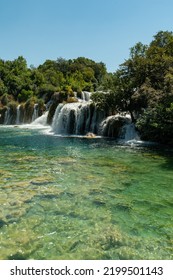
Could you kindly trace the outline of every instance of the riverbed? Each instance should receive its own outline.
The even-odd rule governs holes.
[[[173,259],[173,153],[167,149],[163,149],[155,147],[145,147],[137,145],[122,145],[113,139],[99,138],[64,137],[45,133],[45,129],[32,129],[28,127],[16,126],[0,126],[0,259],[133,259]]]

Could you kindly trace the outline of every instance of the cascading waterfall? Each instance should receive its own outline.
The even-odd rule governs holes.
[[[35,104],[34,106],[34,110],[32,116],[32,122],[35,121],[38,117],[38,104]]]
[[[118,114],[110,116],[109,116],[101,122],[100,127],[100,134],[103,136],[110,137],[121,138],[122,132],[121,133],[122,129],[127,122],[128,124],[131,119],[129,121],[129,115],[125,115]]]
[[[128,114],[115,114],[117,115],[110,116],[103,120],[100,125],[100,134],[103,136],[114,137],[122,141],[127,142],[133,140],[138,140],[140,139],[135,127],[134,123],[132,123],[131,118],[132,117]]]
[[[125,113],[108,116],[106,114],[103,110],[98,109],[90,100],[90,92],[83,91],[81,97],[80,102],[69,103],[63,104],[59,104],[56,109],[53,119],[51,127],[51,131],[55,134],[62,135],[83,135],[92,134],[105,137],[112,137],[126,142],[135,140],[139,141],[139,136],[136,131],[135,126],[131,121],[131,116]],[[16,109],[16,115],[12,114],[10,107],[8,107],[5,113],[4,118],[4,125],[14,124],[18,125],[26,122],[25,117],[25,112],[23,112],[19,104]],[[38,104],[35,104],[33,109],[31,126],[47,126],[48,110],[42,116],[38,117]]]
[[[100,121],[103,120],[104,116],[103,112],[100,111],[94,107],[92,103],[88,102],[82,103],[77,102],[79,103],[68,103],[64,105],[63,104],[59,104],[55,112],[52,125],[52,131],[57,134],[61,134],[68,135],[70,134],[75,135],[84,135],[89,132],[95,133],[97,134],[98,133]]]
[[[122,127],[121,134],[121,138],[126,142],[134,140],[139,141],[137,140],[141,140],[140,139],[138,132],[136,130],[134,123],[130,123],[132,122],[126,124]]]
[[[21,105],[18,105],[17,108],[16,122],[16,125],[19,125],[20,123],[20,109]]]
[[[105,113],[97,108],[90,102],[80,102],[76,103],[59,104],[58,105],[53,118],[52,127],[52,132],[56,134],[63,135],[85,135],[90,132],[100,136],[113,137],[125,141],[134,140],[139,140],[139,137],[136,131],[135,126],[131,121],[131,116],[128,114],[118,114],[105,118]]]
[[[9,125],[10,123],[11,117],[11,113],[10,115],[11,111],[10,113],[10,107],[8,107],[5,113],[4,121],[4,125]]]
[[[46,126],[47,125],[47,121],[48,111],[46,111],[43,115],[35,119],[31,124],[32,125],[37,126],[41,125],[39,126]]]
[[[9,106],[6,110],[4,116],[4,120],[3,124],[6,125],[18,125],[24,123],[28,123],[32,121],[32,122],[38,118],[38,104],[35,104],[33,110],[33,114],[32,112],[30,113],[26,112],[24,108],[23,108],[20,103],[16,108],[14,106],[14,108]],[[27,114],[27,118],[26,116]]]
[[[83,91],[81,93],[81,99],[84,101],[90,101],[91,92]]]

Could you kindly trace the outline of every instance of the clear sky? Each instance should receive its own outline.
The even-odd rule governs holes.
[[[161,30],[166,31],[173,31],[173,0],[0,0],[0,58],[6,60],[12,60],[21,55],[27,60],[28,66],[32,65],[37,66],[42,63],[47,59],[55,60],[59,57],[70,59],[76,58],[82,56],[92,59],[97,62],[101,61],[105,63],[108,71],[114,72],[123,61],[128,58],[130,48],[140,41],[145,44],[149,44],[157,32]]]

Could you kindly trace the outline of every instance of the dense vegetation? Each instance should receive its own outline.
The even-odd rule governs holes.
[[[65,100],[68,102],[76,101],[74,93],[80,96],[82,90],[94,92],[92,96],[93,102],[98,106],[110,112],[129,111],[143,139],[156,141],[173,144],[173,33],[160,31],[154,37],[152,42],[148,45],[144,45],[140,42],[131,48],[129,57],[119,68],[115,73],[107,73],[105,65],[101,62],[97,63],[89,59],[82,57],[76,59],[70,60],[59,58],[56,61],[48,60],[37,68],[33,67],[28,68],[25,59],[21,56],[13,61],[8,61],[0,60],[0,114],[8,106],[14,107],[14,104],[22,103],[28,109],[31,103],[37,102],[40,107],[40,115],[44,108],[44,104],[52,100],[56,101],[53,106],[56,107],[56,103]]]
[[[44,109],[44,104],[52,101],[48,122],[50,123],[58,102],[64,101],[71,102],[76,102],[75,94],[81,97],[81,91],[94,91],[99,88],[106,73],[106,67],[102,62],[98,63],[86,58],[80,57],[73,60],[67,60],[59,57],[56,61],[46,60],[45,63],[37,68],[33,67],[28,68],[26,60],[21,56],[13,61],[8,61],[0,60],[0,112],[1,116],[0,121],[2,124],[4,120],[4,111],[9,107],[15,121],[17,104],[22,104],[22,107],[25,112],[25,121],[27,122],[31,121],[31,119],[34,103],[38,103],[39,109],[39,114],[41,115]]]
[[[160,31],[154,37],[154,39],[149,46],[138,43],[130,49],[130,56],[119,68],[114,74],[110,74],[108,79],[104,84],[105,89],[109,90],[109,94],[99,94],[95,93],[93,96],[93,100],[102,107],[120,111],[129,111],[141,135],[144,140],[152,140],[166,143],[173,144],[173,33]]]
[[[0,88],[1,104],[6,105],[9,100],[15,100],[13,101],[23,102],[27,101],[30,97],[42,98],[46,101],[50,99],[53,93],[58,92],[62,93],[62,95],[71,94],[73,97],[73,92],[75,91],[80,93],[82,90],[91,91],[95,91],[98,86],[101,82],[106,73],[106,66],[102,63],[97,63],[89,59],[81,57],[73,60],[66,60],[62,58],[57,59],[56,61],[46,60],[45,63],[37,68],[32,67],[28,68],[26,60],[21,56],[13,61],[8,61],[0,60]]]

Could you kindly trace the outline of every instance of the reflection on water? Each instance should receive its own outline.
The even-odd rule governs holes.
[[[0,259],[173,259],[173,189],[172,185],[173,177],[173,157],[160,152],[143,149],[117,146],[113,141],[102,139],[88,139],[55,137],[43,134],[41,130],[32,130],[24,128],[0,127]]]

